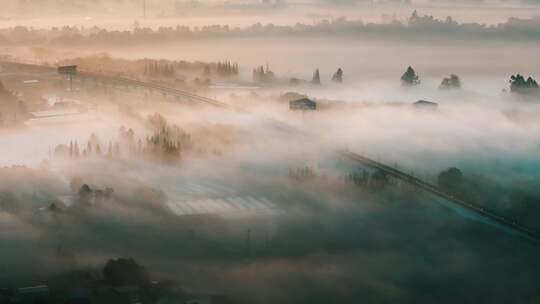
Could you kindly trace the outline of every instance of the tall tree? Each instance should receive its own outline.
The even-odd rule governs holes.
[[[343,70],[341,68],[337,68],[339,69],[333,74],[332,79],[335,82],[339,82],[340,84],[343,80]]]
[[[321,84],[320,77],[320,73],[318,67],[313,74],[312,83],[316,85],[320,85]]]
[[[401,79],[402,85],[407,86],[419,85],[420,81],[419,77],[416,73],[414,69],[410,66],[409,65],[407,69],[405,72],[401,77]]]

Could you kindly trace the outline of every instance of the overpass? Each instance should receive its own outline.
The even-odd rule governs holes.
[[[535,230],[517,222],[516,220],[505,217],[485,208],[459,198],[443,190],[443,189],[397,169],[366,157],[346,150],[339,151],[340,155],[353,161],[375,169],[377,169],[393,177],[410,184],[422,190],[435,195],[457,205],[473,212],[483,217],[491,220],[514,231],[526,236],[535,241],[540,242],[540,234]]]
[[[189,101],[201,103],[223,108],[231,108],[231,106],[227,104],[217,100],[192,93],[188,91],[169,87],[154,83],[129,78],[112,76],[91,72],[83,71],[79,71],[77,77],[83,80],[93,80],[109,86],[118,85],[134,88],[141,88],[184,99]],[[4,61],[0,61],[0,65],[8,67],[22,68],[44,73],[47,78],[57,74],[57,68],[54,66],[41,65],[37,64],[20,62],[8,61],[2,60]]]

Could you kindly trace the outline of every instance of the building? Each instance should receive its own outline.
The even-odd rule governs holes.
[[[317,103],[314,101],[310,99],[306,98],[301,98],[299,99],[293,100],[289,102],[290,108],[290,110],[316,110],[317,108]]]
[[[412,104],[416,108],[424,109],[435,110],[438,108],[438,104],[434,102],[423,100],[419,100]]]

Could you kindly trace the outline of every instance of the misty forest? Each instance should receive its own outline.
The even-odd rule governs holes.
[[[0,304],[52,304],[355,303],[540,303],[540,1],[534,0],[241,0],[2,0],[0,12]]]

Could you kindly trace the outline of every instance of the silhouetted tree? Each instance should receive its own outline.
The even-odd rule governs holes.
[[[319,69],[317,68],[314,73],[313,76],[312,80],[312,84],[318,85],[321,84]]]
[[[82,203],[89,204],[91,203],[93,194],[93,190],[86,184],[83,184],[79,189],[77,194],[77,198],[78,202]]]
[[[510,78],[510,88],[511,92],[520,94],[525,95],[529,94],[534,93],[538,94],[540,92],[540,88],[537,82],[532,77],[528,77],[525,81],[525,77],[519,74],[515,74],[517,75],[512,75]]]
[[[275,74],[270,70],[268,65],[266,66],[266,70],[261,64],[261,66],[254,69],[253,72],[253,80],[257,82],[270,82],[274,80],[275,78]]]
[[[224,62],[218,62],[216,67],[216,71],[219,76],[225,77],[238,75],[239,71],[238,66],[238,64],[234,63],[234,64],[228,61]]]
[[[453,193],[457,193],[461,192],[461,189],[463,185],[463,175],[461,171],[457,168],[452,167],[440,173],[438,177],[438,183],[439,187],[443,188],[443,189]]]
[[[119,258],[117,259],[112,259],[108,260],[103,270],[104,279],[110,284],[114,286],[134,285],[139,286],[146,286],[150,283],[149,276],[145,269],[139,265],[131,258]]]
[[[445,89],[456,89],[461,88],[461,82],[458,76],[454,74],[452,74],[448,77],[444,77],[442,81],[439,88],[444,90]]]
[[[337,68],[339,69],[333,74],[332,79],[335,82],[339,82],[340,84],[343,80],[343,70],[341,68]]]
[[[406,71],[401,77],[401,79],[402,85],[407,86],[411,86],[416,85],[420,83],[419,77],[411,66],[409,66]]]

